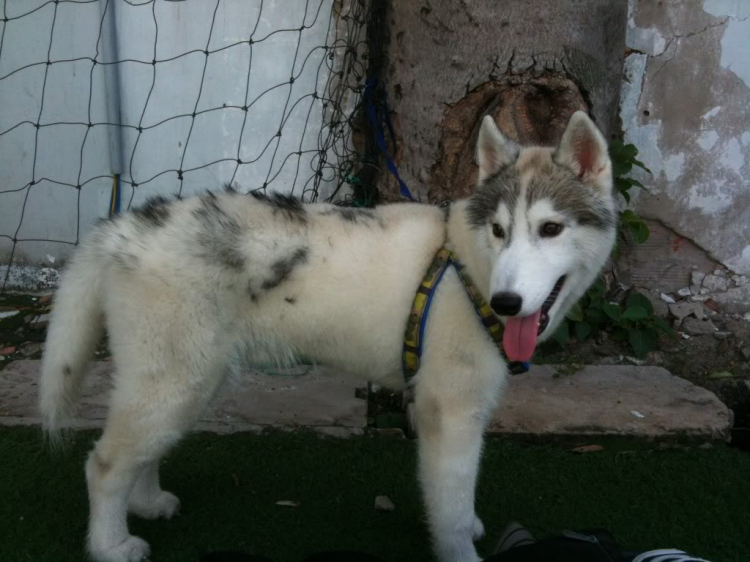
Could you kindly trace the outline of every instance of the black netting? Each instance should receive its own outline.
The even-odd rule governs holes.
[[[5,290],[12,268],[38,243],[75,245],[95,216],[82,217],[81,197],[94,188],[101,194],[98,216],[127,209],[151,195],[190,195],[201,188],[191,183],[191,175],[207,190],[227,182],[246,192],[271,189],[296,195],[307,201],[324,200],[367,206],[373,204],[377,152],[360,112],[373,30],[381,29],[381,13],[376,26],[368,30],[369,0],[306,0],[282,2],[215,0],[196,3],[164,0],[61,0],[18,2],[3,2],[0,26],[0,113],[0,149],[26,156],[27,169],[0,174],[0,256],[5,256],[1,289]],[[235,125],[223,138],[230,138],[235,148],[206,162],[195,156],[197,148],[210,153],[205,136],[210,133],[206,116],[218,114]],[[58,58],[59,45],[76,41],[76,19],[90,18],[94,8],[98,24],[77,32],[92,34],[91,52],[75,53],[68,58]],[[262,64],[266,75],[273,74],[276,49],[294,54],[290,72],[281,80],[257,91],[257,68]],[[23,228],[27,221],[38,223],[57,210],[68,227],[69,236],[37,236],[45,227]],[[147,30],[135,37],[124,36],[113,18],[143,17],[149,11]],[[203,43],[183,52],[174,53],[170,34],[181,30],[208,38]],[[233,101],[206,108],[205,91],[225,81]],[[168,76],[179,76],[181,65],[194,64],[203,57],[199,79],[170,86]],[[110,172],[90,174],[92,154],[109,142]],[[163,110],[163,93],[172,87],[173,113],[154,121],[154,99]],[[140,99],[119,99],[134,80],[148,93]],[[64,128],[66,139],[50,149],[48,138],[52,128]],[[59,85],[61,77],[89,94],[75,97]],[[247,63],[238,73],[236,64],[226,68],[220,62],[237,54]],[[62,158],[78,173],[58,173]],[[232,38],[216,30],[233,28]],[[141,57],[126,56],[122,51],[142,53]],[[153,140],[157,131],[161,133],[162,145]],[[311,29],[320,40],[311,44]],[[304,74],[307,90],[299,89]],[[279,117],[269,126],[271,112]],[[272,29],[274,19],[285,23]],[[138,38],[149,36],[148,45]],[[37,48],[37,59],[29,60]],[[7,111],[14,104],[21,109]]]

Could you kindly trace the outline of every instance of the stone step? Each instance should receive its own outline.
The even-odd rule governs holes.
[[[340,436],[363,434],[367,421],[367,400],[355,397],[356,389],[367,384],[355,378],[318,367],[300,367],[295,369],[281,370],[275,374],[249,372],[229,380],[194,429],[224,433],[243,431],[259,431],[265,428],[312,428],[319,432]],[[0,425],[32,425],[40,423],[37,401],[41,361],[24,360],[13,362],[0,373]],[[71,427],[80,428],[101,427],[105,418],[113,364],[109,362],[96,362],[91,364],[77,416]]]
[[[528,374],[510,377],[506,392],[488,427],[491,434],[570,436],[583,435],[613,435],[637,437],[687,437],[727,440],[732,426],[732,412],[711,392],[673,375],[659,366],[586,366],[576,374],[563,374],[552,366],[534,366]],[[195,428],[224,434],[239,431],[258,431],[264,428],[311,428],[324,433],[343,436],[363,433],[367,418],[367,402],[354,395],[366,382],[322,368],[302,367],[274,374],[250,373],[229,381]],[[37,402],[40,361],[15,361],[0,372],[0,425],[31,425],[40,423]],[[74,426],[78,428],[100,427],[105,417],[112,362],[92,363]]]
[[[504,397],[490,424],[489,432],[500,434],[573,436],[578,435],[607,435],[641,437],[685,437],[727,440],[733,422],[733,412],[711,392],[672,374],[664,368],[651,366],[621,366],[599,365],[587,366],[575,374],[562,374],[554,365],[533,366],[529,373],[511,377]]]

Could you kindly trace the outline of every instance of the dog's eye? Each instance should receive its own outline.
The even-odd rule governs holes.
[[[563,225],[558,223],[550,222],[546,222],[542,227],[540,231],[541,236],[546,237],[554,237],[560,234],[563,229]]]
[[[493,235],[497,238],[504,238],[504,231],[500,225],[495,223],[492,226]]]

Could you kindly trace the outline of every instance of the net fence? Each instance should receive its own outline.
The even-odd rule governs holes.
[[[167,0],[0,0],[0,244],[0,292],[24,283],[22,269],[40,261],[52,267],[98,218],[127,209],[154,195],[182,197],[229,183],[241,191],[273,190],[295,195],[306,201],[322,200],[369,206],[373,197],[367,189],[377,168],[372,143],[361,131],[361,109],[368,68],[369,0],[207,0],[198,2]]]

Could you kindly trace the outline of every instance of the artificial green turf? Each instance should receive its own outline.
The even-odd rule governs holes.
[[[131,517],[131,530],[151,542],[154,562],[197,561],[199,551],[214,549],[240,550],[268,556],[277,561],[295,562],[311,552],[329,549],[357,549],[379,555],[392,562],[431,560],[415,476],[415,443],[377,436],[341,440],[305,435],[283,434],[217,436],[201,433],[188,438],[166,460],[162,470],[162,484],[182,499],[182,515],[173,521],[142,521]],[[557,447],[523,445],[492,439],[487,444],[478,496],[478,511],[489,533],[479,549],[486,554],[509,519],[518,519],[542,536],[567,528],[603,527],[612,531],[626,548],[681,547],[715,562],[750,560],[750,454],[722,447],[712,449],[623,451],[607,446],[603,452],[578,455]],[[65,455],[45,451],[39,430],[24,428],[0,428],[0,559],[4,562],[51,561],[82,561],[87,512],[82,464],[96,432],[80,432]],[[392,513],[374,511],[375,495],[388,495],[398,507]],[[301,502],[299,508],[276,506],[279,499]]]

